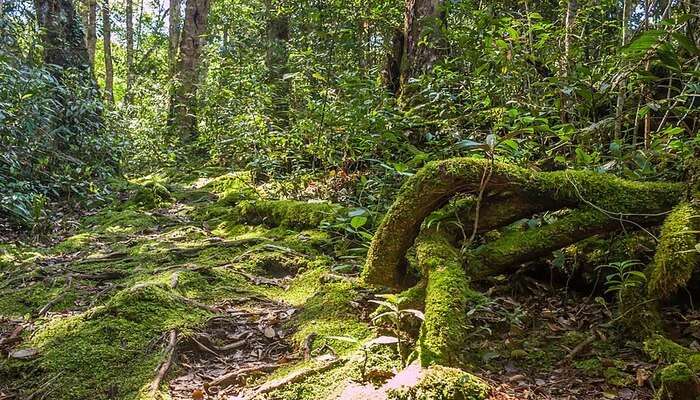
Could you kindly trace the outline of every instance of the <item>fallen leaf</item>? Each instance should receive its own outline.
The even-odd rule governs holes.
[[[192,393],[192,399],[195,400],[203,400],[204,398],[204,394],[202,390],[200,389],[195,389]]]

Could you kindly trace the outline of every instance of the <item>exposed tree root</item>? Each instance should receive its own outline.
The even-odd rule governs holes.
[[[636,332],[647,336],[660,330],[660,319],[657,309],[657,300],[667,298],[686,285],[700,264],[698,241],[700,230],[700,206],[694,201],[683,201],[688,192],[684,184],[635,182],[589,171],[537,172],[506,164],[468,158],[459,158],[429,164],[408,180],[380,225],[370,247],[363,276],[364,282],[397,288],[405,287],[416,278],[410,275],[405,257],[409,248],[415,245],[420,281],[426,284],[425,289],[418,285],[399,295],[424,300],[426,316],[421,328],[418,348],[422,365],[462,366],[458,355],[468,333],[468,307],[483,297],[469,287],[471,279],[479,280],[511,271],[524,264],[593,236],[628,229],[640,229],[659,241],[654,259],[645,272],[647,279],[635,285],[626,285],[620,292],[621,312],[618,318],[634,325]],[[661,393],[674,399],[691,388],[698,389],[699,384],[695,374],[700,372],[700,358],[671,346],[675,356],[663,356],[664,362],[674,363],[660,374]],[[452,227],[437,227],[432,223],[422,224],[427,216],[445,205],[457,193],[477,197],[478,208],[473,199],[453,205],[440,213],[454,212],[462,226],[459,231]],[[504,229],[514,221],[535,215],[544,211],[556,211],[554,222],[524,230]],[[465,227],[475,234],[498,230],[478,246],[471,246],[461,253],[455,245],[468,238]],[[563,362],[571,360],[596,338],[594,334],[572,350]],[[660,223],[665,218],[658,240],[646,227]]]
[[[309,377],[329,370],[346,362],[346,359],[339,358],[332,361],[327,362],[321,365],[307,369],[300,370],[292,373],[283,378],[268,382],[257,388],[250,394],[243,397],[246,400],[252,400],[262,395],[279,389],[285,386],[302,381]]]
[[[158,392],[161,383],[171,366],[173,358],[177,344],[177,340],[178,336],[177,330],[174,329],[169,332],[169,339],[168,344],[165,350],[166,355],[164,360],[159,367],[156,375],[149,387],[151,397],[155,398],[155,396]]]
[[[445,236],[435,231],[423,232],[417,243],[417,254],[419,265],[427,278],[427,283],[425,303],[425,319],[423,323],[419,340],[420,357],[423,366],[435,364],[449,365],[458,365],[458,354],[455,350],[461,348],[466,336],[467,314],[467,307],[469,300],[479,296],[470,290],[468,279],[462,265],[462,260],[459,252],[453,247]]]
[[[512,193],[523,196],[536,196],[546,199],[546,203],[559,208],[586,206],[593,208],[612,219],[624,222],[631,216],[657,218],[670,210],[684,194],[683,185],[668,183],[643,183],[624,180],[608,175],[585,171],[537,172],[498,162],[493,165],[493,172],[485,191],[491,195]],[[481,179],[484,169],[491,166],[487,160],[468,158],[458,158],[428,164],[406,182],[378,229],[370,248],[363,276],[366,282],[388,286],[399,287],[405,284],[406,274],[404,255],[413,244],[423,221],[430,213],[445,205],[449,199],[458,193],[476,194],[480,189]]]

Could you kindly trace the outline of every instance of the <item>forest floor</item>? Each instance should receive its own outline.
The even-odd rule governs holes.
[[[376,345],[363,353],[362,344],[389,331],[372,323],[375,290],[360,286],[354,274],[338,271],[357,271],[362,258],[349,256],[352,245],[333,227],[333,221],[347,216],[347,209],[327,203],[263,200],[248,174],[203,170],[193,176],[155,176],[133,181],[123,199],[70,225],[71,235],[45,246],[24,244],[20,241],[0,244],[0,399],[124,399],[164,397],[175,399],[331,399],[386,399],[385,385],[402,367],[395,346]],[[640,344],[624,337],[607,324],[612,317],[605,303],[585,294],[572,294],[522,275],[484,286],[491,300],[473,311],[469,346],[463,350],[473,362],[472,372],[492,385],[490,399],[652,399],[650,380],[656,366],[645,361]],[[700,337],[700,328],[686,319],[674,323],[677,333],[692,342]]]

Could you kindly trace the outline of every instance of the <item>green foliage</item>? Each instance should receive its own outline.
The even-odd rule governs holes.
[[[639,287],[645,283],[647,278],[645,274],[637,269],[642,263],[636,260],[624,260],[626,261],[615,262],[605,265],[597,267],[600,268],[606,268],[611,270],[612,272],[606,275],[606,293],[616,293],[620,301],[622,301],[622,293],[626,290]]]
[[[115,172],[119,155],[119,145],[96,116],[102,112],[102,102],[94,95],[95,87],[83,78],[79,71],[46,65],[40,60],[41,48],[38,44],[38,31],[25,23],[34,17],[19,2],[9,2],[0,24],[0,213],[8,216],[11,222],[30,228],[35,227],[44,217],[48,203],[61,198],[80,199],[88,195],[101,195],[108,191],[99,183]]]

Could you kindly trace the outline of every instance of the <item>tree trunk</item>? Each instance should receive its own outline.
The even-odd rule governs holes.
[[[401,85],[405,86],[410,79],[430,71],[434,65],[438,61],[445,55],[447,48],[442,30],[445,26],[445,5],[444,0],[406,0],[404,36],[404,51],[401,68]]]
[[[133,62],[134,58],[134,44],[133,39],[134,35],[133,24],[133,0],[126,0],[126,9],[125,14],[126,22],[126,66],[127,70],[126,91],[124,99],[125,103],[130,103],[132,93],[134,77],[134,66]]]
[[[91,75],[90,58],[84,41],[83,32],[76,11],[70,0],[36,0],[35,4],[38,24],[43,30],[44,60],[46,64],[56,65],[63,68],[74,68]]]
[[[404,49],[404,41],[405,35],[403,30],[399,29],[395,29],[391,41],[391,48],[386,60],[386,63],[382,72],[382,77],[385,88],[394,95],[398,94],[401,86],[401,65]]]
[[[106,101],[110,104],[114,104],[113,85],[113,64],[111,46],[111,20],[109,0],[104,0],[102,7],[103,29],[104,60],[105,64],[105,95]]]
[[[35,0],[36,16],[38,25],[42,32],[42,39],[44,50],[44,60],[47,65],[54,65],[61,68],[50,69],[57,81],[61,82],[68,71],[74,79],[78,79],[82,84],[76,90],[80,91],[79,95],[83,101],[95,101],[98,105],[97,109],[89,111],[80,117],[83,122],[90,122],[96,130],[102,126],[102,120],[99,91],[93,75],[82,25],[71,0]],[[70,95],[61,95],[56,100],[64,105],[63,109],[67,110],[70,103],[79,100]],[[66,114],[64,122],[68,124],[73,123],[70,119],[76,117]]]
[[[617,139],[621,138],[623,119],[624,106],[626,94],[626,88],[627,80],[623,78],[620,83],[616,104],[616,109],[614,133],[614,138]],[[628,38],[628,22],[633,8],[630,0],[624,0],[623,5],[621,30],[622,30],[621,40],[623,48],[627,44]]]
[[[577,5],[575,0],[568,0],[567,3],[564,25],[565,30],[564,35],[563,51],[561,62],[560,73],[563,83],[567,83],[569,77],[571,50],[571,42],[572,32]],[[568,111],[569,109],[569,96],[562,90],[560,94],[560,119],[562,123],[568,123],[570,119]]]
[[[288,124],[288,95],[290,88],[289,82],[283,78],[287,71],[288,52],[287,47],[289,36],[289,18],[280,7],[275,0],[266,0],[267,16],[267,23],[266,27],[267,41],[266,64],[268,71],[268,81],[272,90],[273,119],[272,124],[278,128],[285,128]]]
[[[174,75],[177,59],[178,44],[179,44],[181,28],[181,0],[170,0],[169,17],[169,45],[168,49],[169,63],[169,73],[171,77]]]
[[[183,143],[190,143],[197,137],[196,129],[197,121],[196,117],[197,91],[202,47],[207,28],[207,22],[210,5],[210,0],[186,0],[185,17],[180,43],[178,62],[174,79],[174,90],[171,102],[169,123],[172,131]]]
[[[88,8],[87,13],[88,17],[87,24],[87,31],[86,35],[87,39],[87,47],[89,58],[90,64],[94,66],[94,59],[96,47],[96,31],[97,5],[96,0],[88,0],[87,4]]]

